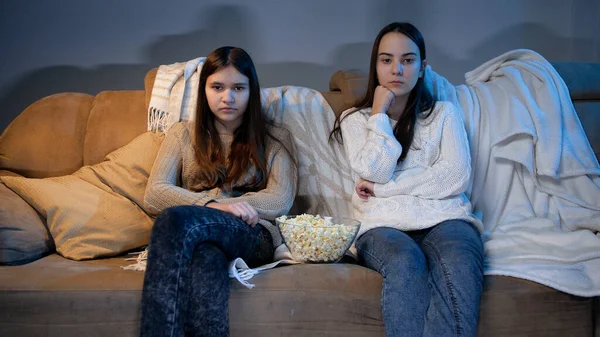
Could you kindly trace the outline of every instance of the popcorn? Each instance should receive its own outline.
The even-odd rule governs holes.
[[[289,218],[285,215],[276,219],[280,230],[287,246],[296,260],[303,262],[335,262],[339,260],[349,247],[354,239],[359,227],[358,220],[347,219],[354,224],[338,224],[332,222],[333,217],[325,217],[304,214]]]

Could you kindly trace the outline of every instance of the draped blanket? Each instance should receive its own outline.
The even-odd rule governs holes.
[[[554,68],[541,55],[529,50],[514,50],[489,61],[465,75],[467,85],[454,86],[430,69],[427,74],[430,85],[439,97],[453,102],[462,109],[471,148],[473,174],[468,193],[477,216],[481,218],[484,224],[485,274],[511,276],[531,280],[571,294],[582,296],[600,296],[600,236],[596,235],[600,228],[600,168],[572,104],[567,87]]]
[[[148,131],[161,132],[165,132],[174,124],[182,120],[193,120],[195,116],[200,71],[205,61],[205,57],[201,57],[185,62],[180,62],[168,65],[162,65],[158,68],[153,87],[149,104],[148,119]]]
[[[352,216],[352,211],[350,198],[354,187],[350,172],[350,166],[346,158],[342,145],[335,141],[329,142],[328,138],[334,124],[335,114],[321,93],[312,89],[290,86],[262,89],[263,110],[270,119],[288,129],[292,134],[296,143],[297,155],[297,161],[299,172],[298,191],[290,214],[297,214],[305,213],[337,216]]]

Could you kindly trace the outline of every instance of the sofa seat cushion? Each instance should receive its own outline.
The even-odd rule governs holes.
[[[549,336],[572,337],[593,336],[593,298],[585,298],[567,294],[537,283],[517,278],[502,276],[486,276],[484,280],[484,287],[481,300],[478,335],[485,336],[524,336]]]
[[[84,261],[72,261],[53,254],[26,265],[13,267],[0,266],[0,335],[11,335],[11,331],[18,331],[20,336],[34,335],[55,336],[136,336],[138,331],[143,273],[119,268],[131,264],[122,257]],[[249,290],[232,279],[230,301],[231,336],[384,336],[380,310],[381,276],[376,272],[351,264],[331,265],[304,265],[280,267],[257,274],[251,281],[256,287]]]
[[[120,270],[119,265],[125,264],[122,258],[77,262],[52,254],[29,264],[16,267],[0,267],[0,336],[136,336],[138,331],[140,298],[143,278],[143,274],[138,272],[128,272]]]
[[[243,336],[384,336],[384,331],[380,305],[382,278],[378,273],[357,265],[340,263],[338,264],[307,264],[279,267],[257,275],[249,281],[257,286],[252,289],[248,289],[235,282],[230,296],[230,327],[232,335]]]
[[[140,316],[140,304],[144,273],[120,268],[131,263],[122,257],[84,261],[72,261],[53,254],[29,264],[15,267],[0,266],[0,335],[38,336],[137,336]],[[231,336],[384,336],[380,304],[382,278],[378,273],[353,264],[316,264],[278,267],[258,274],[250,281],[257,286],[250,290],[232,280],[229,312]],[[503,276],[486,276],[480,311],[479,336],[593,336],[592,299],[572,296],[532,282]]]

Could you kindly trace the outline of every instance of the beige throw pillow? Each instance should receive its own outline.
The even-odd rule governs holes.
[[[92,166],[85,166],[73,174],[101,188],[108,186],[115,192],[123,196],[136,203],[140,208],[144,208],[144,195],[147,181],[159,149],[164,139],[164,134],[160,133],[146,132],[136,137],[128,144],[114,151],[107,155],[104,161]]]
[[[47,226],[54,240],[57,252],[68,259],[79,260],[115,255],[148,244],[153,221],[138,205],[143,205],[143,196],[148,177],[163,137],[149,132],[137,137],[127,145],[109,154],[104,161],[95,165],[83,167],[72,175],[41,179],[34,179],[19,177],[3,177],[4,183],[33,207],[46,219]]]

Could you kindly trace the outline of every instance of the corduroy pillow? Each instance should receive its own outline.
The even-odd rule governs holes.
[[[108,155],[104,161],[92,166],[85,166],[71,175],[40,179],[33,179],[21,177],[3,177],[4,183],[33,207],[46,219],[47,226],[54,240],[57,252],[68,259],[81,260],[114,255],[142,246],[148,243],[153,221],[142,209],[145,186],[155,158],[163,139],[162,135],[147,132],[137,137],[128,144]]]

